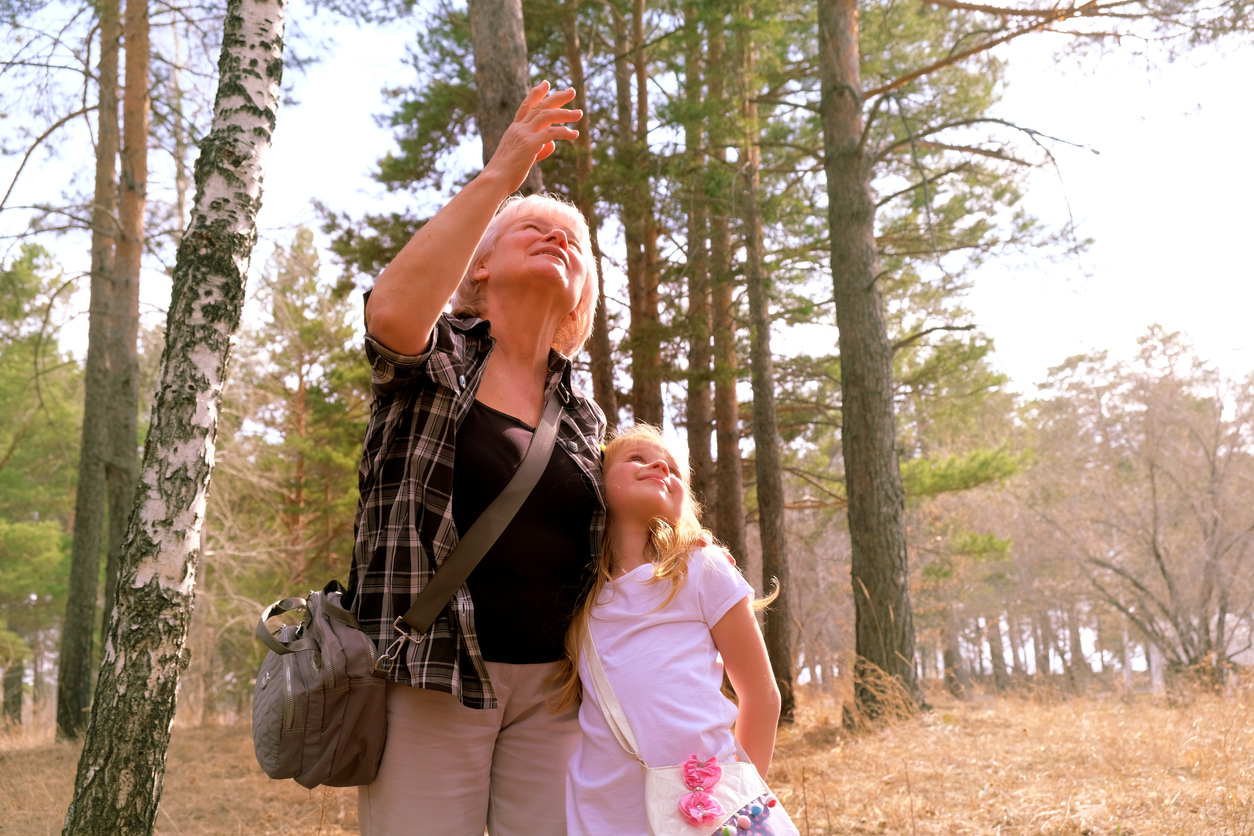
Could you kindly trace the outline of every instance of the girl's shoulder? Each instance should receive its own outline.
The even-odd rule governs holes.
[[[694,599],[703,619],[712,626],[738,601],[754,595],[753,589],[734,564],[730,554],[723,548],[716,546],[699,546],[689,554],[688,579]]]
[[[743,580],[743,576],[737,567],[734,557],[724,548],[717,545],[699,545],[690,552],[688,559],[688,570],[690,577],[703,577],[708,576],[714,578]]]

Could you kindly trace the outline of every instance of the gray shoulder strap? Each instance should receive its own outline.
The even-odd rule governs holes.
[[[444,561],[434,576],[402,618],[421,635],[426,633],[456,592],[513,518],[545,470],[555,442],[562,407],[556,387],[550,394],[543,414],[520,465],[502,492],[479,517]]]

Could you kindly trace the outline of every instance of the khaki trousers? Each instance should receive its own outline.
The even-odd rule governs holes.
[[[490,710],[467,709],[450,694],[389,683],[387,695],[388,735],[380,768],[374,783],[359,788],[359,820],[362,836],[483,836],[485,829],[493,836],[565,836],[565,770],[579,735],[577,708],[553,716],[544,702],[556,663],[519,665],[487,662],[489,675],[498,699],[498,708]]]

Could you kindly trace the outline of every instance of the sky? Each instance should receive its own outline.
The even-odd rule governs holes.
[[[1127,357],[1152,322],[1189,335],[1200,355],[1233,376],[1254,372],[1254,350],[1249,323],[1254,307],[1254,273],[1248,249],[1253,221],[1254,163],[1249,152],[1254,113],[1247,82],[1254,77],[1254,50],[1224,54],[1210,49],[1155,68],[1128,56],[1106,56],[1097,61],[1052,60],[1052,44],[1042,38],[1017,45],[1010,59],[1008,88],[998,110],[1006,117],[1099,152],[1057,145],[1058,172],[1045,169],[1034,172],[1026,203],[1036,216],[1062,224],[1070,207],[1082,237],[1095,239],[1087,254],[1058,265],[1045,262],[985,267],[978,276],[969,301],[976,323],[995,340],[995,361],[1023,392],[1069,355],[1100,350]]]
[[[1009,375],[1014,389],[1030,395],[1049,369],[1075,353],[1103,350],[1127,357],[1151,322],[1188,333],[1201,355],[1230,374],[1243,376],[1254,369],[1247,322],[1254,307],[1254,269],[1243,246],[1251,229],[1254,168],[1248,150],[1254,112],[1244,80],[1254,78],[1254,51],[1202,49],[1173,63],[1152,63],[1123,51],[1096,58],[1055,58],[1061,42],[1047,35],[1022,38],[1001,55],[1009,62],[1005,93],[996,114],[1085,148],[1052,143],[1058,167],[1034,170],[1025,200],[1028,210],[1055,227],[1074,217],[1080,236],[1095,239],[1086,254],[1060,262],[1026,256],[981,266],[967,302],[977,326],[995,341],[993,364]],[[401,209],[409,196],[385,194],[368,176],[374,161],[394,146],[390,130],[377,126],[375,117],[389,110],[380,90],[413,82],[413,72],[402,63],[415,21],[365,28],[313,19],[308,28],[330,32],[334,44],[306,74],[289,76],[296,102],[281,109],[265,176],[260,244],[253,258],[254,271],[265,263],[276,242],[289,242],[295,225],[318,225],[312,199],[353,214]],[[153,275],[142,290],[145,313],[155,317],[168,301],[169,279]],[[67,343],[80,354],[85,345],[85,322],[80,319],[67,332]],[[294,0],[288,15],[309,16],[307,0]],[[812,331],[807,339],[832,339],[828,329]]]

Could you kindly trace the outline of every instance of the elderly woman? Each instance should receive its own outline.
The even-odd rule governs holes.
[[[366,302],[366,351],[372,367],[372,413],[363,451],[355,549],[348,594],[352,609],[380,648],[400,647],[388,674],[388,738],[376,781],[358,791],[361,833],[481,836],[565,836],[564,771],[579,732],[575,710],[551,714],[545,704],[553,672],[563,655],[563,634],[604,527],[599,458],[606,420],[595,404],[572,387],[570,358],[583,346],[591,331],[598,286],[586,220],[569,204],[547,196],[505,199],[522,184],[532,164],[552,154],[555,141],[573,139],[580,111],[565,109],[574,91],[551,92],[546,82],[530,91],[487,167],[416,234],[379,277]],[[563,402],[558,438],[547,468],[522,507],[421,642],[397,642],[396,617],[405,612],[441,562],[514,474],[553,389]]]

